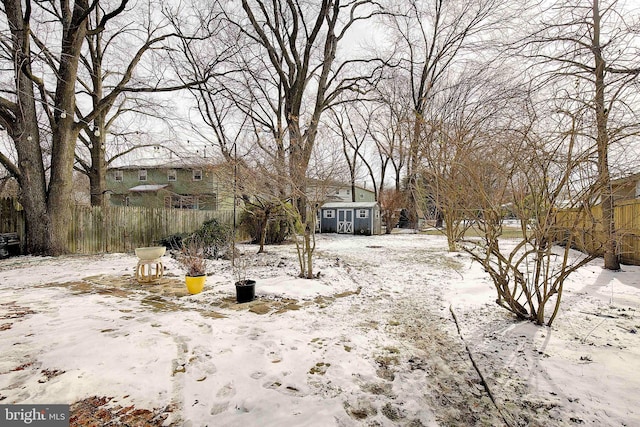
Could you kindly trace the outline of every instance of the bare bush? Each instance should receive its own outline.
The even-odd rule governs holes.
[[[541,138],[529,129],[520,140],[508,146],[504,154],[493,153],[492,158],[502,160],[494,165],[496,173],[492,188],[476,175],[477,193],[482,204],[477,226],[482,236],[480,240],[466,240],[464,248],[489,274],[495,286],[498,296],[496,303],[514,314],[520,319],[528,319],[540,325],[553,323],[560,307],[564,282],[569,275],[594,258],[594,256],[571,251],[572,241],[579,219],[584,217],[595,190],[592,186],[576,184],[572,179],[585,158],[577,147],[578,136],[575,130],[573,119],[571,129],[553,140],[550,133]],[[520,222],[520,235],[517,240],[506,241],[501,238],[503,231],[503,216],[507,204]],[[562,234],[556,224],[556,211],[560,205],[573,207],[579,212],[573,224],[569,224]],[[496,183],[502,191],[496,192]],[[551,305],[551,315],[546,309]]]

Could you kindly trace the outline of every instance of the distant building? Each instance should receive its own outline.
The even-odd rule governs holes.
[[[637,173],[624,177],[612,180],[611,183],[611,187],[614,199],[615,200],[630,200],[640,198],[640,173]]]
[[[376,202],[376,196],[375,192],[364,187],[358,186],[353,187],[349,184],[333,182],[324,182],[316,180],[311,180],[307,185],[307,195],[310,201],[316,201],[320,203],[329,202]]]
[[[193,209],[204,210],[229,210],[233,208],[233,191],[224,175],[224,168],[217,167],[200,159],[200,161],[187,161],[181,160],[168,162],[161,165],[149,166],[132,165],[107,169],[107,189],[110,194],[110,204],[118,206],[141,206],[159,208]]]
[[[329,202],[321,206],[319,212],[319,231],[322,233],[332,233],[362,235],[374,235],[381,234],[381,222],[380,207],[377,202]]]
[[[375,202],[375,192],[359,186],[354,186],[353,189],[350,185],[334,186],[328,195],[329,199],[334,199],[346,202],[353,202],[353,199],[355,198],[355,202]],[[355,192],[355,196],[354,198],[351,192]]]

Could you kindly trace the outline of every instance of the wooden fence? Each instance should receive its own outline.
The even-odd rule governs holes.
[[[68,237],[68,248],[71,253],[90,254],[109,252],[132,252],[135,248],[154,245],[162,238],[178,233],[191,232],[201,227],[203,222],[215,218],[224,224],[231,226],[233,222],[233,211],[215,211],[113,206],[103,207],[73,206],[70,221],[70,229]],[[24,242],[24,221],[18,204],[8,199],[0,199],[0,232],[17,232]],[[236,236],[241,240],[247,236]]]
[[[602,222],[602,210],[600,206],[595,206],[589,211],[582,211],[575,209],[559,210],[556,216],[556,225],[559,231],[567,235],[573,230],[573,240],[576,248],[585,252],[602,255],[602,249],[606,238]],[[640,199],[616,202],[614,210],[614,222],[616,227],[617,249],[621,262],[631,264],[640,265]]]
[[[0,233],[9,233],[18,232],[20,235],[24,228],[23,213],[21,206],[12,198],[0,198]]]
[[[72,214],[68,243],[68,247],[71,252],[86,254],[108,252],[132,252],[136,247],[153,246],[162,238],[177,233],[191,232],[201,227],[203,222],[215,218],[222,223],[231,225],[233,221],[233,211],[213,211],[134,207],[121,207],[109,206],[104,208],[100,207],[76,206]]]

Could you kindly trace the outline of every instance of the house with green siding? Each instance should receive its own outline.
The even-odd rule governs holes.
[[[211,163],[208,158],[195,160],[176,160],[152,166],[142,165],[131,165],[109,168],[107,172],[107,188],[111,205],[122,206],[140,206],[158,208],[195,209],[202,210],[233,210],[233,177],[228,176],[228,168]]]
[[[309,200],[315,201],[320,203],[331,202],[373,202],[377,201],[376,194],[373,190],[368,189],[364,186],[353,185],[331,180],[323,181],[311,179],[307,183],[307,196]]]
[[[337,184],[330,187],[327,195],[327,199],[335,201],[354,202],[375,202],[376,200],[375,192],[364,187],[355,185],[353,186],[346,184],[341,185]]]

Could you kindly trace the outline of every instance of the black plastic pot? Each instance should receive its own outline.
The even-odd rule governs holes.
[[[236,291],[236,299],[237,303],[243,303],[252,301],[255,297],[255,288],[256,280],[243,280],[235,283]]]

